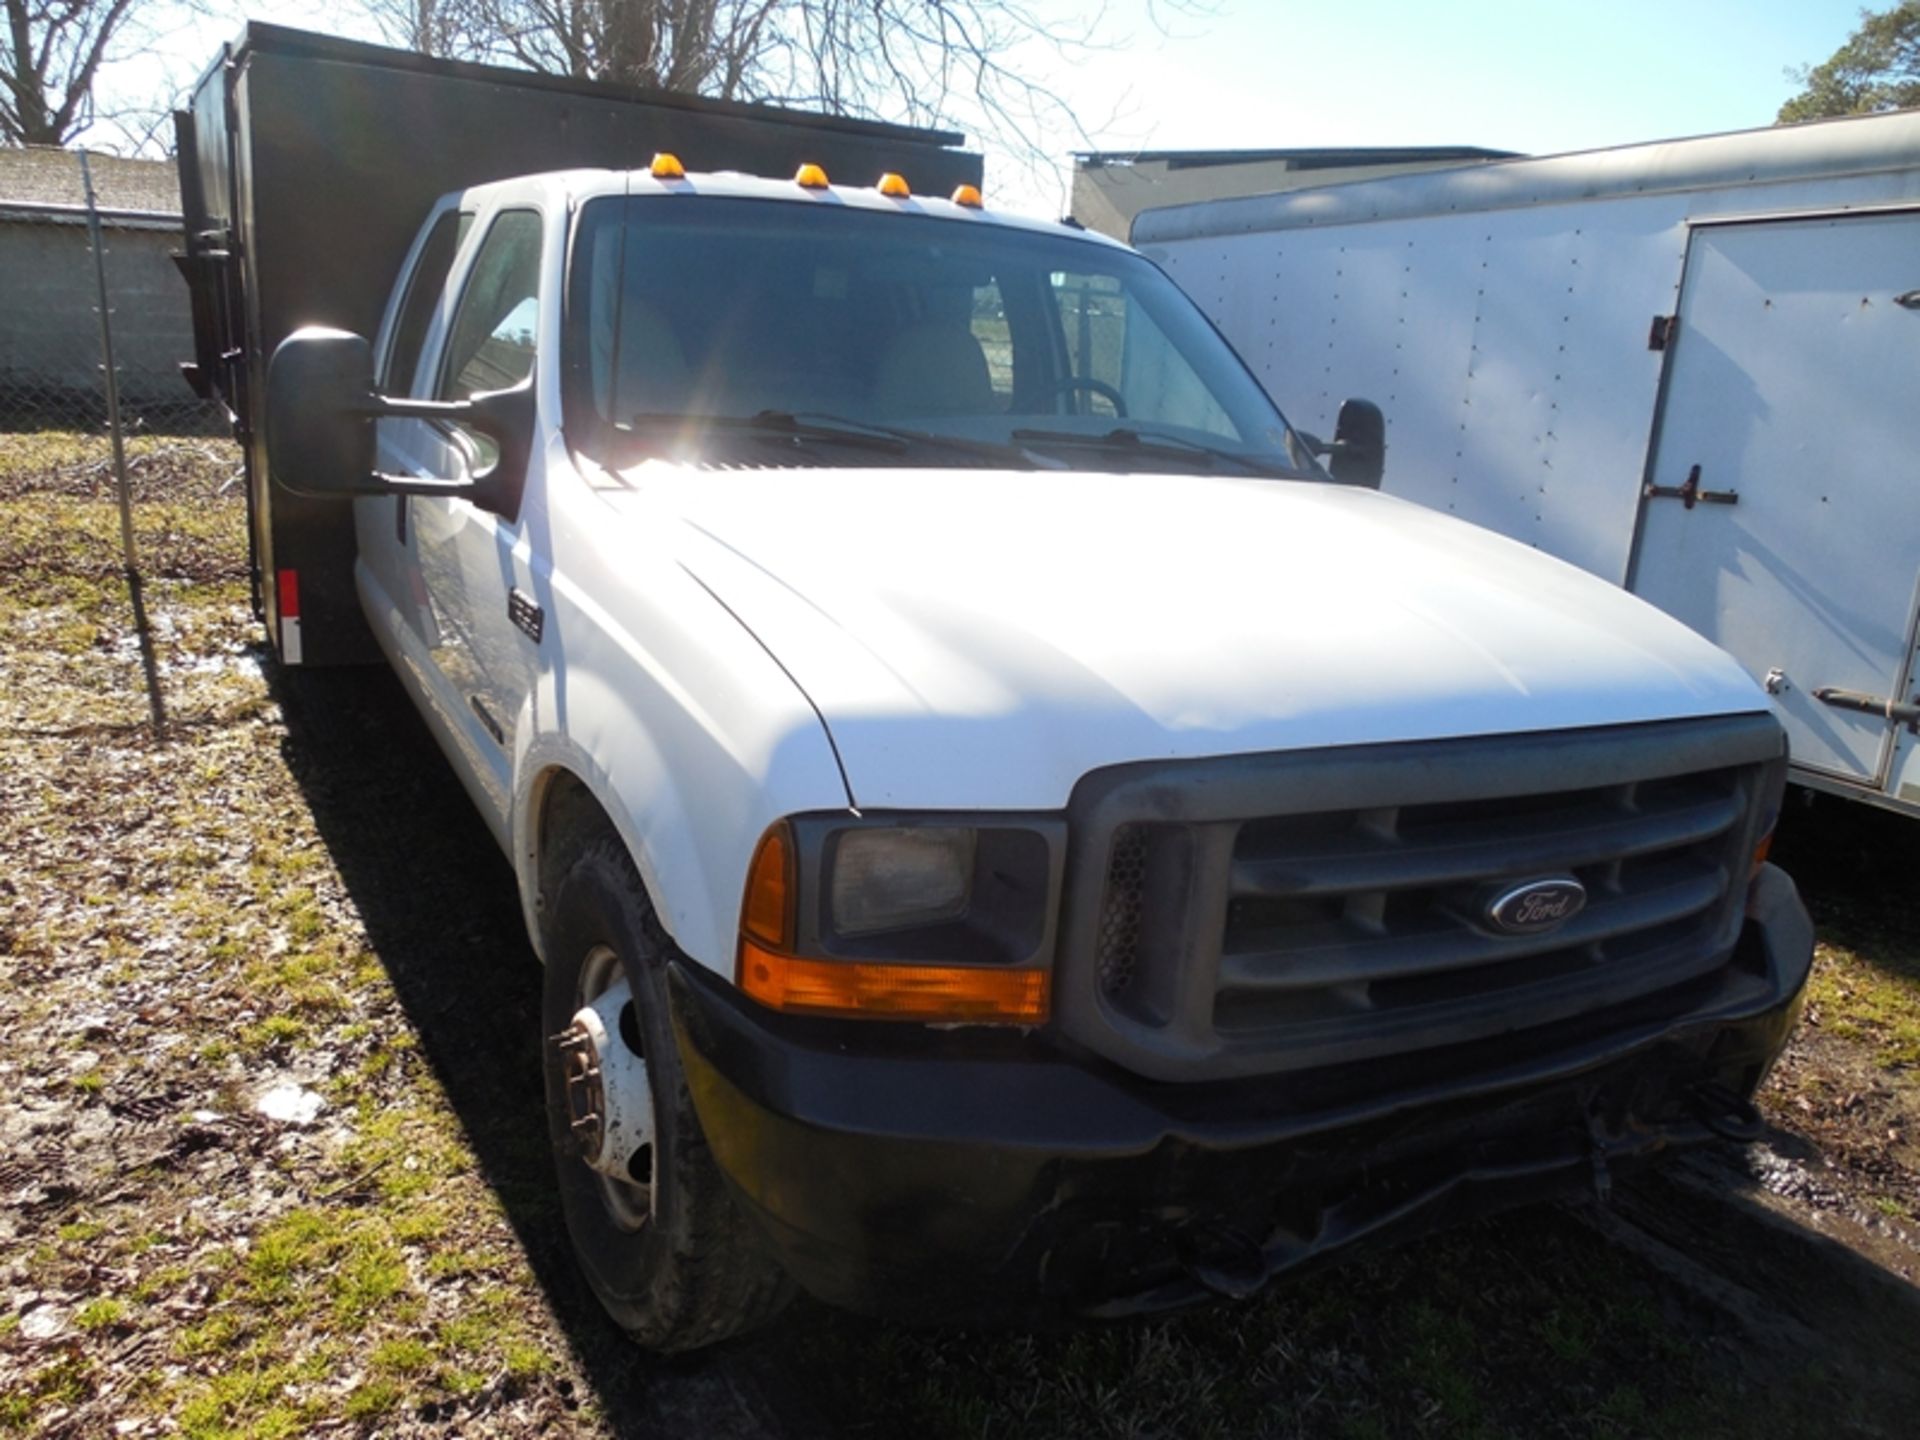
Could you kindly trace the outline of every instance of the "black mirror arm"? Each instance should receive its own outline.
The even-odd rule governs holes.
[[[1295,431],[1300,440],[1316,458],[1339,456],[1354,453],[1357,447],[1349,440],[1337,440],[1329,441],[1308,432]]]
[[[432,422],[472,423],[472,401],[433,401],[389,397],[370,392],[363,403],[354,407],[350,413],[371,420],[417,419]],[[479,487],[474,479],[442,480],[376,471],[375,476],[387,492],[397,494],[448,497],[471,496]],[[458,432],[449,426],[449,433],[457,437]]]
[[[469,421],[475,406],[472,400],[438,401],[392,397],[370,392],[363,404],[355,408],[353,413],[373,419],[409,419]]]
[[[1352,442],[1345,440],[1326,441],[1319,437],[1303,433],[1300,437],[1316,457],[1334,456],[1355,453],[1358,448]]]
[[[384,419],[417,419],[436,424],[464,451],[470,467],[478,463],[479,457],[457,427],[466,426],[489,437],[499,449],[499,459],[489,470],[466,479],[446,481],[380,473],[379,478],[391,493],[449,497],[463,496],[486,508],[506,513],[516,509],[532,432],[532,394],[530,382],[506,390],[490,392],[466,400],[439,401],[392,397],[371,392],[354,413],[376,421]]]

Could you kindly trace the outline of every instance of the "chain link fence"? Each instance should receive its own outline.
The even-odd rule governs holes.
[[[229,433],[223,410],[193,395],[178,368],[194,354],[188,291],[171,255],[182,246],[182,228],[169,164],[90,156],[94,186],[89,186],[78,155],[64,150],[0,150],[0,276],[6,276],[6,304],[0,306],[0,436],[62,430],[107,439],[108,403],[100,311],[101,289],[92,236],[99,234],[121,422],[128,439],[142,435],[208,437]]]
[[[0,148],[0,275],[6,279],[5,303],[0,305],[0,499],[112,494],[118,507],[119,550],[154,736],[164,737],[167,723],[154,631],[148,616],[134,517],[135,495],[185,502],[191,476],[229,471],[214,494],[229,492],[240,474],[235,449],[216,438],[230,433],[224,410],[194,395],[179,368],[195,354],[189,290],[172,257],[184,240],[172,165],[33,147]]]

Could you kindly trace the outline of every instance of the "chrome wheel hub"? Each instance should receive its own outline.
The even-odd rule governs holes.
[[[651,1086],[630,985],[614,951],[596,946],[583,963],[578,993],[582,1002],[566,1030],[552,1038],[562,1067],[567,1115],[577,1155],[597,1176],[609,1217],[623,1229],[638,1229],[650,1215],[655,1131]]]

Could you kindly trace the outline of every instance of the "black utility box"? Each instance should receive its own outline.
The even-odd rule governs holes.
[[[886,170],[902,173],[918,193],[943,194],[982,178],[981,157],[961,150],[956,134],[444,60],[253,22],[205,73],[176,125],[187,246],[180,262],[192,292],[197,354],[185,374],[197,392],[225,403],[245,453],[254,606],[279,647],[283,606],[299,608],[301,664],[355,663],[379,658],[353,589],[354,533],[351,506],[296,497],[275,484],[267,468],[263,423],[265,365],[279,341],[299,326],[322,323],[373,337],[407,249],[434,201],[444,193],[516,175],[571,168],[643,169],[658,150],[676,153],[689,169],[786,177],[811,160],[841,183],[871,184]]]

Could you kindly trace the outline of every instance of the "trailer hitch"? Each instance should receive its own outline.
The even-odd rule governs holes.
[[[1679,486],[1665,486],[1647,483],[1643,492],[1647,498],[1680,498],[1689,512],[1698,504],[1733,505],[1739,503],[1738,491],[1710,491],[1701,489],[1702,467],[1697,464],[1692,466],[1685,482]]]
[[[1907,702],[1831,687],[1821,687],[1812,692],[1815,699],[1832,707],[1882,717],[1891,724],[1904,725],[1911,733],[1920,734],[1920,701]]]

